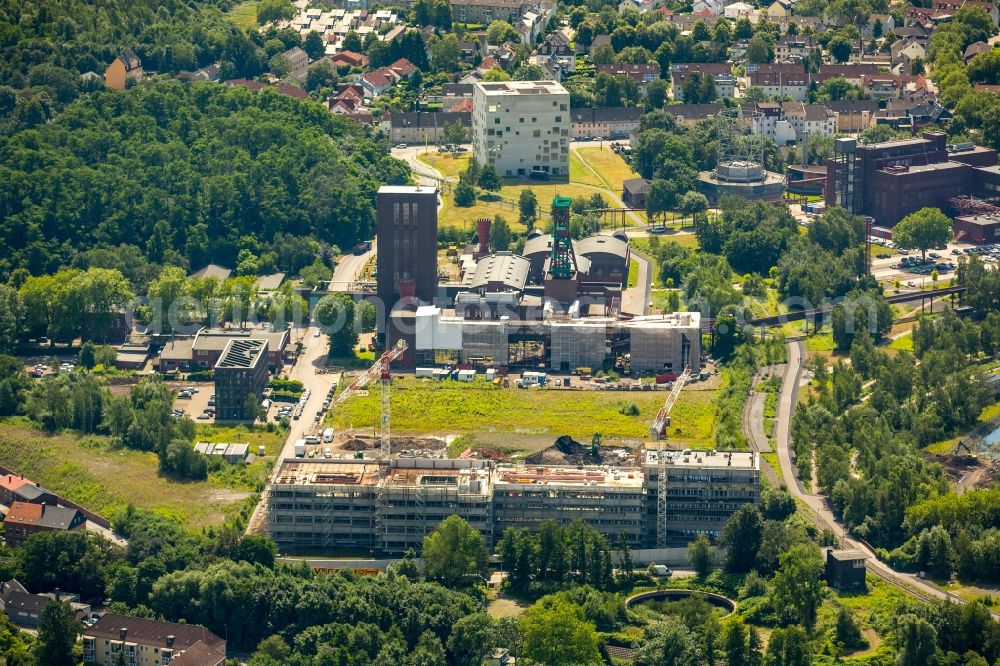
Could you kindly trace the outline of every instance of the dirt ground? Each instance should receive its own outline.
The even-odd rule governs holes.
[[[929,461],[939,463],[947,475],[956,485],[956,491],[960,494],[969,490],[987,488],[1000,478],[1000,463],[994,462],[970,455],[940,454],[925,454]]]

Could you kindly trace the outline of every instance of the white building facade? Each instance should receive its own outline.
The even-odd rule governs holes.
[[[510,81],[506,82],[478,82],[474,84],[472,125],[474,156],[480,165],[492,164],[503,177],[523,177],[542,172],[555,176],[565,176],[569,174],[570,108],[570,95],[562,85],[553,81]]]

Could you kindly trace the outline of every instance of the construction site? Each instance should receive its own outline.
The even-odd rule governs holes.
[[[361,391],[378,376],[380,380],[381,406],[379,449],[369,450],[366,441],[351,436],[335,454],[324,444],[321,456],[296,445],[297,457],[281,459],[264,493],[263,529],[284,552],[365,553],[391,556],[421,549],[424,537],[449,515],[459,515],[482,533],[491,549],[508,526],[534,528],[548,519],[563,524],[579,519],[616,541],[622,534],[632,548],[662,548],[687,543],[696,533],[717,537],[728,518],[742,505],[759,501],[760,459],[754,452],[670,450],[665,439],[672,409],[692,373],[688,367],[677,377],[649,429],[650,439],[635,452],[617,449],[602,453],[596,443],[589,450],[564,437],[553,448],[564,457],[547,458],[542,454],[533,460],[563,461],[570,464],[508,463],[482,458],[467,450],[458,458],[445,457],[433,448],[394,450],[391,429],[391,363],[406,351],[402,341],[381,356],[370,370],[356,378],[334,399],[333,408]]]

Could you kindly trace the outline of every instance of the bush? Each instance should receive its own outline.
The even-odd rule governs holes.
[[[214,380],[214,376],[213,372],[210,368],[209,370],[203,370],[192,372],[187,375],[187,380],[201,382],[210,382]]]
[[[640,412],[639,408],[634,402],[627,405],[624,405],[618,409],[619,413],[626,416],[638,416]]]
[[[271,400],[277,402],[298,402],[301,392],[295,392],[283,390],[275,390],[271,396]]]
[[[277,391],[286,391],[290,392],[301,393],[304,389],[303,383],[297,380],[277,379],[272,379],[268,384],[269,387]]]

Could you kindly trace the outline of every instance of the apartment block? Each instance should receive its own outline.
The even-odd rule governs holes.
[[[475,82],[473,97],[473,149],[475,158],[481,165],[492,164],[503,177],[522,177],[540,173],[556,176],[566,176],[569,172],[569,148],[571,121],[569,92],[561,85],[553,81],[512,81],[506,82]]]
[[[83,663],[113,666],[123,662],[130,665],[145,664],[195,664],[199,666],[216,666],[225,662],[226,650],[226,641],[204,627],[191,624],[180,624],[107,613],[92,627],[83,629]]]

